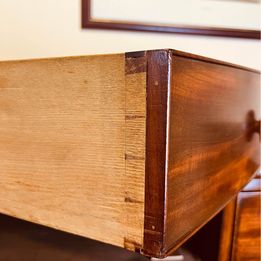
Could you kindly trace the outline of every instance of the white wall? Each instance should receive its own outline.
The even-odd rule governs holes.
[[[81,29],[81,20],[80,15],[81,9],[80,0],[0,0],[0,60],[23,59],[41,57],[66,56],[131,51],[160,48],[172,48],[203,55],[255,68],[261,69],[261,62],[260,41],[224,38],[179,35],[133,32],[123,32]]]

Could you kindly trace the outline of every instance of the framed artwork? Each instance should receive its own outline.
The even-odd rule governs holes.
[[[110,29],[121,30],[147,31],[154,32],[175,33],[220,36],[260,39],[260,0],[82,0],[82,28]]]

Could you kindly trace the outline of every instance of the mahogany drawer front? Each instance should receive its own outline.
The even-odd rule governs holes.
[[[121,54],[36,60],[0,62],[0,212],[6,214],[143,253],[150,256],[161,257],[168,255],[217,213],[251,178],[259,165],[259,138],[252,125],[246,128],[246,117],[248,113],[260,120],[259,73],[252,70],[193,55],[171,50],[150,51]]]

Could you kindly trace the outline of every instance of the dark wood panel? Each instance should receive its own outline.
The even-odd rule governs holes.
[[[245,118],[250,111],[254,111],[258,119],[260,118],[259,97],[260,92],[259,81],[259,74],[223,65],[206,62],[196,58],[187,58],[174,55],[172,63],[169,123],[169,129],[168,152],[169,156],[168,165],[167,194],[165,239],[164,246],[167,253],[172,249],[176,247],[189,237],[226,205],[229,200],[245,186],[259,166],[259,134],[254,134],[251,140],[247,142],[245,126]]]
[[[190,54],[172,50],[156,50],[145,52],[147,63],[147,112],[146,157],[145,207],[144,240],[143,253],[152,256],[163,257],[170,254],[197,231],[222,209],[250,180],[259,166],[259,135],[253,132],[249,137],[249,128],[246,130],[246,121],[247,115],[255,113],[255,118],[260,119],[259,80],[259,72],[246,68]]]
[[[232,261],[260,261],[261,256],[260,255],[260,228],[261,230],[260,221],[260,200],[261,192],[241,192],[238,197],[238,202],[236,214],[235,227],[233,250]]]

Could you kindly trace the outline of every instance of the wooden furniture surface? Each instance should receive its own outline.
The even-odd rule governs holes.
[[[142,22],[144,23],[131,20],[119,21],[112,18],[108,20],[104,19],[98,19],[94,17],[92,12],[93,0],[82,0],[82,27],[90,29],[108,29],[113,30],[136,31],[152,32],[161,33],[168,33],[183,34],[194,35],[213,36],[232,37],[243,38],[256,39],[260,39],[260,31],[256,30],[245,29],[225,28],[217,28],[210,26],[191,26],[187,25],[157,24]],[[152,8],[154,7],[149,6],[148,9]],[[160,10],[162,14],[163,10]],[[195,9],[194,12],[198,12]],[[163,3],[166,4],[166,2]]]
[[[232,261],[231,258],[231,254],[233,242],[234,234],[235,214],[237,204],[237,200],[233,199],[224,209],[223,211],[222,224],[220,231],[220,244],[218,257],[218,261]]]
[[[254,178],[238,195],[237,198],[230,202],[224,210],[223,223],[221,231],[220,252],[219,261],[259,261],[261,257],[261,231],[260,208],[261,187],[260,172]]]
[[[235,218],[235,227],[233,244],[232,261],[258,261],[261,259],[260,248],[260,231],[261,227],[260,222],[260,200],[261,192],[241,192],[238,197],[238,205]]]
[[[244,127],[245,118],[253,110],[259,120],[260,116],[260,102],[259,98],[260,90],[258,73],[224,64],[181,53],[161,51],[148,53],[148,68],[147,127],[145,195],[145,253],[161,256],[171,253],[177,246],[181,244],[226,205],[248,182],[255,172],[259,165],[259,136],[255,133],[248,141]]]
[[[9,215],[108,243],[151,256],[162,257],[170,254],[225,206],[249,181],[259,166],[259,137],[256,127],[260,118],[260,75],[257,71],[173,50],[156,50],[123,54],[0,62],[0,212]]]

